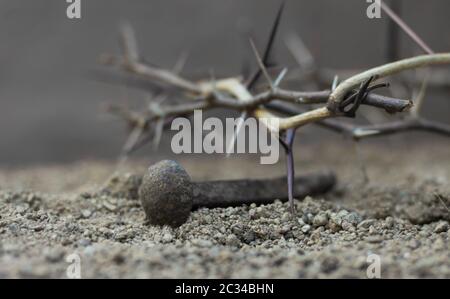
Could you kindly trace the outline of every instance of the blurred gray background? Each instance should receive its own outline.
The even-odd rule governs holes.
[[[143,100],[147,94],[122,86],[100,82],[92,76],[93,71],[100,68],[97,64],[98,55],[105,52],[117,53],[117,27],[122,20],[128,20],[136,29],[141,51],[147,60],[170,68],[184,50],[190,53],[185,73],[208,72],[211,68],[220,76],[239,74],[247,49],[239,33],[239,24],[248,24],[261,46],[267,36],[279,3],[275,0],[82,0],[82,20],[69,20],[66,16],[66,0],[0,0],[0,165],[15,165],[68,162],[89,158],[117,158],[126,133],[122,122],[101,112],[101,103],[113,102],[119,103],[127,99]],[[363,68],[386,62],[387,18],[369,20],[366,16],[367,3],[363,0],[288,0],[280,28],[276,50],[277,61],[292,66],[293,60],[285,49],[282,37],[290,31],[298,32],[314,55],[319,65],[335,68]],[[450,51],[450,0],[409,0],[403,2],[402,16],[435,51]],[[427,110],[428,116],[437,111],[441,119],[448,120],[450,109],[449,101],[436,101],[434,110]],[[418,52],[417,47],[402,34],[402,55],[406,57]],[[149,148],[140,152],[146,154]]]

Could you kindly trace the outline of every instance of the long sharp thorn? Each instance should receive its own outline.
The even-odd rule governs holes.
[[[264,62],[262,60],[254,43],[252,39],[250,39],[250,43],[253,51],[258,63],[260,69],[264,75],[272,91],[274,88],[270,75],[269,75]]]
[[[369,182],[369,178],[367,170],[363,157],[359,142],[357,139],[353,139],[352,141],[354,146],[354,150],[357,158],[357,162],[359,166],[360,171],[362,178],[362,182],[363,184],[367,184]]]
[[[151,141],[152,141],[153,137],[153,134],[151,133],[147,133],[147,135],[146,135],[139,140],[130,150],[128,154],[130,155],[131,154],[136,151],[140,149]]]
[[[248,115],[247,111],[243,111],[240,117],[234,133],[231,140],[227,147],[226,156],[227,157],[228,157],[234,152],[234,148],[235,142],[241,129],[244,122]]]
[[[283,68],[283,69],[278,76],[275,81],[273,85],[275,86],[273,87],[278,87],[281,83],[281,82],[284,78],[286,75],[288,71],[288,69],[287,68]]]
[[[264,65],[267,65],[271,52],[273,45],[278,29],[285,3],[285,1],[282,1],[279,8],[273,25],[266,46],[262,59]],[[262,70],[260,68],[250,79],[247,84],[247,88],[250,89],[253,87],[261,75]]]
[[[270,56],[271,52],[274,42],[279,26],[283,10],[285,5],[285,1],[282,1],[279,8],[273,25],[266,48],[264,52],[263,58],[263,62],[267,63]]]
[[[382,1],[380,1],[381,7],[382,10],[401,28],[412,40],[428,54],[434,54],[434,51],[416,34],[414,30],[410,27],[392,10]]]
[[[132,61],[138,61],[139,59],[139,55],[136,37],[134,31],[132,27],[129,23],[125,22],[121,24],[120,28],[121,36],[121,40],[120,40],[123,52],[126,59]]]
[[[287,159],[286,158],[287,168],[287,172],[288,192],[288,196],[290,208],[292,216],[293,217],[295,217],[296,213],[296,208],[295,210],[293,191],[293,185],[295,174],[294,162],[293,151],[293,142],[295,137],[295,133],[296,129],[292,128],[287,130],[286,141],[285,140],[286,147],[285,147]]]
[[[164,118],[162,118],[158,120],[156,124],[154,136],[153,143],[153,150],[156,151],[159,147],[165,122]]]
[[[189,56],[189,54],[186,50],[184,53],[183,51],[179,58],[176,62],[173,68],[173,72],[176,74],[180,74],[181,73],[183,69],[186,64],[187,60]]]
[[[144,131],[142,127],[135,127],[131,132],[128,137],[122,149],[122,152],[121,157],[124,158],[128,157],[128,156],[130,152],[137,143],[141,137]]]
[[[415,99],[415,104],[411,110],[411,115],[415,117],[418,117],[425,98],[426,93],[430,77],[430,73],[428,72],[427,71],[425,78],[424,78],[419,90],[419,91]]]
[[[331,90],[334,91],[338,85],[339,81],[339,76],[337,75],[335,75],[333,80]]]
[[[304,71],[309,71],[313,70],[316,64],[314,58],[312,54],[299,35],[291,32],[285,40],[285,43],[290,53],[300,68]]]

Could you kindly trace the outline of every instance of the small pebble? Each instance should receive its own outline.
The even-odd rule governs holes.
[[[384,241],[382,240],[384,240],[382,236],[378,235],[371,235],[373,236],[369,236],[365,238],[366,241],[370,243],[380,243]]]
[[[367,229],[371,226],[376,223],[376,220],[374,219],[368,219],[364,220],[358,224],[358,228],[359,227]]]
[[[87,246],[91,245],[91,241],[87,239],[81,239],[78,243],[79,245],[83,247],[87,247]]]
[[[163,235],[162,239],[163,243],[170,243],[173,239],[173,235],[169,233],[167,233]]]
[[[61,249],[50,249],[44,253],[46,260],[51,263],[56,263],[62,260],[64,256],[64,251]]]
[[[231,234],[227,236],[226,241],[226,245],[237,247],[240,246],[240,242],[238,238],[233,234]]]
[[[92,211],[85,209],[86,210],[82,210],[81,213],[82,218],[86,219],[91,217],[92,213]]]
[[[349,222],[351,224],[356,226],[357,225],[362,221],[362,217],[357,213],[356,212],[353,212],[349,213],[344,217],[345,221]]]
[[[310,231],[311,230],[311,226],[307,224],[305,225],[301,228],[301,229],[303,233],[306,233]]]
[[[320,226],[325,226],[328,222],[328,217],[326,213],[324,212],[320,212],[314,217],[313,221],[313,225],[317,227]]]
[[[355,229],[352,223],[351,223],[346,220],[345,220],[343,221],[342,221],[341,225],[342,229],[346,230],[347,231],[354,231]]]
[[[434,233],[439,233],[446,232],[449,228],[449,226],[447,222],[443,221],[442,221],[440,222],[436,225],[436,226],[434,230]]]

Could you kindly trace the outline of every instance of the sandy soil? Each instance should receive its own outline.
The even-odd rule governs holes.
[[[287,204],[279,202],[261,206],[256,205],[218,209],[202,209],[193,213],[187,223],[176,229],[165,227],[151,227],[145,223],[144,213],[136,196],[137,181],[135,175],[141,175],[148,166],[160,157],[131,161],[119,172],[114,175],[115,163],[103,161],[83,161],[69,165],[42,166],[23,169],[3,169],[0,173],[0,277],[66,278],[75,254],[80,258],[81,278],[285,278],[344,277],[367,278],[367,268],[374,263],[374,253],[380,257],[381,278],[408,277],[433,277],[450,278],[449,224],[450,218],[450,142],[435,140],[431,142],[412,143],[407,146],[391,143],[384,146],[364,143],[361,149],[364,163],[370,179],[368,183],[363,182],[361,168],[350,144],[331,146],[301,146],[297,151],[297,174],[326,168],[335,171],[340,182],[333,192],[322,197],[308,198],[297,202],[298,218],[291,220]],[[205,156],[201,157],[182,157],[178,159],[196,180],[232,178],[276,176],[283,173],[283,163],[272,166],[260,166],[257,157],[231,158]]]

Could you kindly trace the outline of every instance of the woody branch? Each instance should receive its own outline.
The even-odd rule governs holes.
[[[397,61],[368,70],[351,77],[340,84],[333,90],[311,91],[298,91],[282,89],[271,84],[268,90],[253,96],[238,77],[234,77],[216,80],[211,79],[195,82],[188,80],[169,70],[150,65],[142,62],[138,53],[136,40],[131,26],[124,26],[121,32],[121,42],[124,56],[117,57],[110,55],[102,56],[102,63],[117,66],[126,71],[150,81],[160,83],[179,90],[187,101],[175,105],[155,106],[148,111],[144,121],[138,122],[142,125],[160,118],[188,114],[197,109],[227,108],[235,110],[250,111],[256,118],[277,118],[280,122],[280,130],[302,126],[306,124],[323,120],[329,118],[346,116],[336,108],[349,93],[355,92],[358,85],[372,77],[378,79],[407,70],[432,65],[450,63],[450,53],[425,55]],[[383,109],[390,113],[403,112],[412,107],[412,101],[378,95],[370,92],[361,104]],[[303,104],[325,104],[327,105],[310,111],[305,111],[286,117],[278,117],[262,106],[275,100],[287,102],[298,105]],[[421,129],[423,121],[415,121],[414,125],[405,126],[411,129]],[[364,128],[365,133],[370,130],[370,125]],[[441,127],[426,125],[434,131],[433,127]],[[373,129],[379,131],[379,126]],[[121,111],[122,116],[127,115]]]

